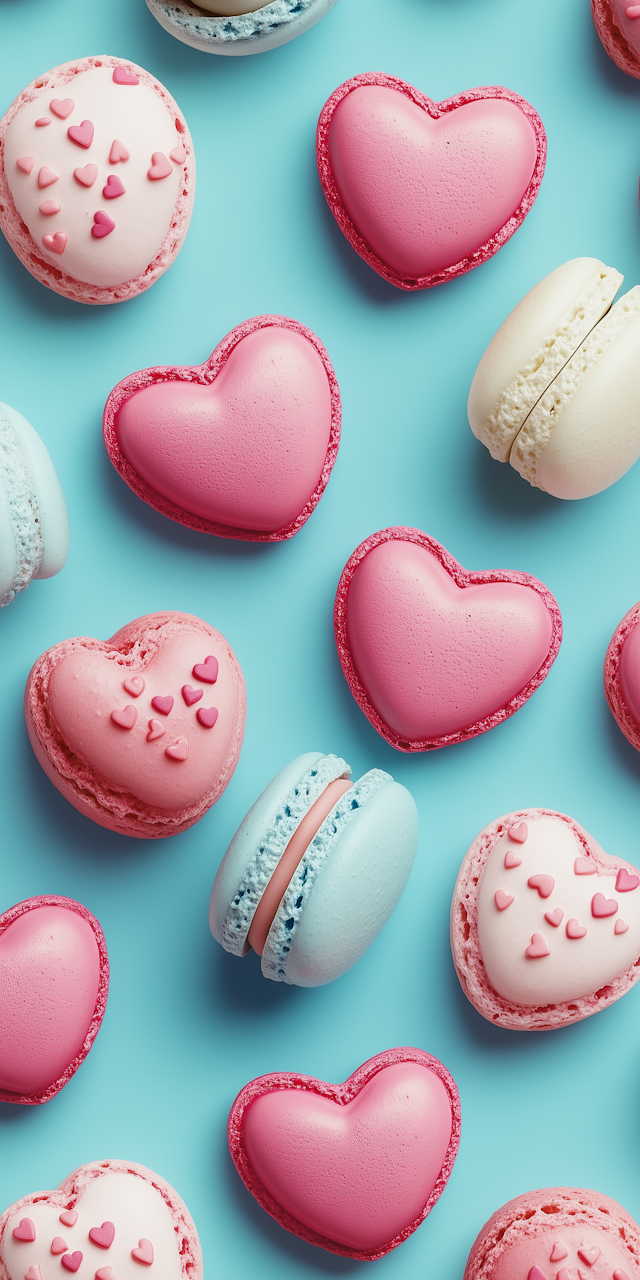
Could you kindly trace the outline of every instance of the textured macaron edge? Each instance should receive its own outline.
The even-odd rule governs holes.
[[[153,1171],[138,1163],[112,1159],[105,1159],[80,1166],[64,1179],[55,1190],[31,1193],[22,1197],[4,1211],[0,1219],[0,1280],[12,1280],[5,1264],[3,1245],[9,1221],[15,1214],[29,1208],[32,1204],[46,1200],[48,1204],[66,1211],[72,1210],[88,1186],[97,1179],[109,1174],[121,1174],[139,1177],[161,1195],[172,1217],[183,1280],[202,1280],[203,1268],[200,1242],[195,1225],[187,1207],[172,1186]]]
[[[606,52],[621,70],[636,78],[640,78],[640,61],[631,48],[615,21],[611,7],[610,0],[591,0],[591,8],[594,24],[599,38]]]
[[[359,545],[348,560],[342,572],[337,589],[334,608],[334,628],[336,645],[342,670],[352,695],[376,731],[393,747],[404,752],[428,751],[465,741],[487,731],[511,716],[527,701],[545,679],[558,653],[562,638],[562,619],[557,601],[545,585],[533,576],[523,572],[506,570],[466,571],[443,546],[421,530],[409,527],[390,527],[373,534]],[[532,678],[512,699],[481,720],[453,733],[409,741],[398,734],[387,725],[371,701],[358,674],[350,651],[347,634],[347,607],[350,585],[358,567],[369,551],[387,541],[405,541],[421,546],[431,553],[459,587],[497,582],[507,582],[525,586],[537,592],[549,613],[552,623],[552,633],[546,658]]]
[[[351,769],[341,757],[329,754],[318,760],[283,797],[274,820],[264,831],[253,856],[247,865],[225,916],[220,941],[225,950],[238,956],[244,955],[248,948],[247,938],[257,908],[267,886],[288,844],[307,812],[333,781],[343,777],[349,778]]]
[[[470,1251],[466,1265],[463,1280],[490,1280],[501,1257],[513,1246],[528,1238],[534,1239],[539,1235],[563,1226],[595,1228],[611,1236],[618,1248],[626,1252],[636,1275],[640,1261],[640,1228],[631,1215],[614,1200],[596,1191],[563,1187],[534,1190],[514,1198],[495,1212],[482,1228]]]
[[[455,278],[488,260],[510,239],[530,210],[537,196],[545,169],[547,145],[546,134],[541,118],[531,104],[515,92],[500,86],[486,86],[467,90],[441,102],[435,102],[413,86],[396,77],[375,71],[356,75],[339,86],[323,106],[318,121],[316,139],[317,167],[322,188],[329,207],[345,237],[363,260],[388,282],[401,289],[410,290],[429,288]],[[435,120],[461,106],[477,101],[492,99],[508,100],[522,111],[532,128],[536,139],[536,160],[532,176],[516,210],[497,232],[471,253],[445,269],[422,276],[402,275],[383,262],[360,233],[344,206],[331,166],[329,148],[329,133],[334,112],[348,94],[363,86],[386,87],[400,92]]]
[[[425,1219],[443,1192],[453,1167],[460,1141],[460,1099],[454,1079],[438,1059],[420,1049],[399,1046],[376,1055],[364,1063],[342,1084],[333,1084],[297,1073],[282,1072],[266,1075],[252,1080],[239,1093],[231,1109],[228,1122],[228,1137],[229,1149],[236,1168],[246,1187],[265,1211],[285,1229],[309,1243],[335,1254],[359,1260],[377,1260],[405,1241]],[[361,1251],[349,1248],[321,1235],[297,1220],[272,1197],[254,1171],[249,1160],[243,1137],[243,1121],[245,1112],[254,1101],[265,1094],[293,1089],[314,1093],[341,1105],[350,1103],[374,1076],[389,1066],[412,1061],[433,1072],[442,1082],[447,1092],[451,1109],[452,1124],[450,1141],[438,1178],[423,1208],[413,1222],[391,1240],[371,1251]]]
[[[452,901],[450,926],[451,946],[455,968],[464,993],[480,1014],[494,1025],[512,1030],[551,1030],[581,1021],[618,1000],[640,979],[640,957],[612,980],[596,992],[572,1000],[541,1006],[518,1005],[501,997],[489,982],[482,959],[478,929],[478,907],[482,879],[489,855],[499,839],[506,835],[511,826],[546,817],[565,822],[599,873],[612,874],[611,862],[603,859],[602,851],[596,841],[571,817],[550,809],[534,808],[518,810],[497,819],[482,830],[471,845],[463,861],[457,878]]]
[[[146,0],[149,10],[167,32],[183,42],[212,54],[240,55],[257,53],[281,46],[310,29],[334,7],[338,0],[274,0],[256,12],[229,16],[211,14],[188,0]]]
[[[324,820],[300,861],[284,893],[268,934],[262,954],[261,966],[264,976],[277,981],[290,982],[287,971],[289,957],[295,945],[296,928],[315,884],[322,873],[329,874],[328,864],[333,847],[358,808],[362,808],[373,794],[394,780],[390,775],[378,768],[366,773],[343,795]]]
[[[264,315],[251,318],[236,327],[226,335],[203,364],[195,366],[166,366],[152,367],[130,374],[112,390],[105,405],[103,416],[103,436],[108,455],[117,472],[138,497],[163,515],[193,530],[222,537],[248,541],[271,542],[284,540],[294,536],[313,512],[326,487],[338,453],[341,429],[341,399],[337,378],[327,351],[318,337],[304,325],[287,317],[276,315]],[[149,386],[178,381],[206,386],[211,385],[223,369],[233,351],[244,338],[259,330],[272,327],[286,329],[301,336],[311,344],[322,362],[329,385],[331,401],[331,422],[329,439],[320,477],[313,492],[296,518],[287,525],[273,532],[236,528],[197,516],[166,498],[140,477],[121,451],[117,427],[118,413],[124,403],[138,391]]]
[[[637,602],[627,613],[618,625],[609,644],[605,658],[603,676],[605,694],[609,708],[620,729],[634,748],[640,751],[640,726],[628,707],[623,694],[620,673],[620,660],[623,647],[630,634],[640,620],[640,602]]]
[[[148,72],[131,61],[109,55],[94,55],[63,64],[41,75],[19,94],[0,121],[0,227],[11,247],[27,270],[42,284],[70,300],[97,305],[126,301],[145,291],[171,266],[182,246],[190,222],[195,188],[195,162],[191,137],[182,113],[167,89]],[[122,66],[155,92],[166,108],[175,125],[177,138],[187,153],[182,168],[183,178],[169,227],[156,255],[143,271],[131,279],[115,286],[99,286],[80,281],[49,261],[31,235],[15,206],[6,175],[4,160],[5,135],[9,124],[23,107],[38,97],[45,89],[54,90],[70,85],[76,75],[99,66],[113,67]]]
[[[0,1088],[0,1101],[25,1105],[37,1105],[46,1102],[61,1090],[68,1082],[89,1053],[102,1023],[106,1006],[109,984],[109,964],[105,938],[98,920],[81,904],[74,900],[54,895],[43,895],[24,900],[0,914],[0,937],[19,918],[31,911],[43,907],[58,907],[74,912],[86,921],[92,930],[99,953],[99,982],[94,1011],[81,1048],[59,1077],[45,1088],[31,1093],[21,1094]]]
[[[44,553],[44,543],[36,487],[18,433],[0,402],[0,481],[5,491],[9,502],[16,560],[16,569],[13,580],[0,599],[0,607],[6,606],[13,601],[18,593],[26,588],[40,568]]]
[[[147,839],[164,838],[184,831],[200,819],[224,791],[236,767],[243,739],[246,710],[246,692],[241,668],[228,642],[218,631],[196,616],[177,612],[163,612],[143,616],[126,625],[107,641],[86,637],[76,637],[59,643],[42,654],[31,670],[25,690],[25,719],[30,742],[38,761],[52,783],[75,808],[98,824],[117,833]],[[137,652],[133,656],[138,671],[152,660],[164,641],[186,629],[199,632],[223,651],[237,677],[238,700],[229,751],[216,780],[199,802],[172,812],[160,810],[141,801],[123,787],[103,780],[90,764],[71,752],[51,712],[49,704],[49,684],[57,663],[74,651],[82,649],[123,657],[123,671],[127,670],[127,659],[140,641],[144,643],[144,657]]]

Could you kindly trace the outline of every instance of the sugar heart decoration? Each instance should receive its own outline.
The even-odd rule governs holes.
[[[228,1124],[229,1148],[238,1172],[253,1196],[282,1226],[303,1239],[336,1254],[362,1260],[381,1258],[415,1231],[441,1195],[458,1151],[460,1117],[456,1084],[441,1063],[419,1049],[404,1048],[385,1051],[364,1064],[342,1085],[334,1085],[297,1074],[280,1073],[253,1080],[241,1091],[232,1108]]]
[[[505,855],[504,864],[506,869],[512,869],[520,866],[522,862],[522,858],[511,850],[507,850]]]
[[[154,1259],[154,1251],[152,1242],[145,1238],[141,1238],[138,1243],[138,1247],[131,1250],[131,1255],[134,1260],[144,1265],[152,1266]]]
[[[0,915],[0,988],[2,992],[2,1034],[0,1038],[0,1101],[35,1105],[49,1100],[65,1085],[89,1053],[102,1021],[108,993],[109,967],[104,937],[98,921],[79,902],[55,896],[42,896],[23,901]],[[16,1236],[17,1240],[34,1240],[32,1233]]]
[[[174,698],[169,695],[165,696],[154,696],[151,701],[151,704],[153,708],[165,716],[170,714],[174,704]]]
[[[35,157],[31,156],[17,158],[16,167],[29,176],[35,164]]]
[[[55,1256],[64,1253],[68,1250],[68,1246],[65,1240],[59,1236],[55,1236],[51,1243],[51,1253]]]
[[[218,709],[214,707],[212,708],[199,708],[196,713],[196,718],[201,725],[206,728],[213,728],[217,722],[218,716]]]
[[[59,1221],[72,1228],[76,1223],[78,1219],[78,1212],[75,1210],[63,1211],[59,1216]]]
[[[171,150],[169,154],[170,159],[179,165],[183,164],[186,158],[186,150],[180,146]]]
[[[40,1266],[37,1264],[32,1264],[29,1268],[24,1277],[24,1280],[42,1280],[42,1274]]]
[[[104,187],[102,193],[105,198],[110,199],[118,198],[126,193],[126,188],[118,175],[110,174]]]
[[[146,737],[147,742],[152,742],[165,735],[166,731],[165,727],[155,718],[151,718],[148,722],[148,727],[149,731]]]
[[[98,169],[97,165],[90,163],[83,167],[78,167],[74,169],[74,177],[78,183],[88,188],[92,186],[96,179],[98,174]]]
[[[36,1238],[36,1233],[33,1221],[29,1218],[23,1218],[13,1230],[13,1237],[17,1240],[25,1242],[33,1242]]]
[[[151,166],[148,170],[148,178],[153,181],[161,180],[169,176],[173,173],[173,168],[166,156],[161,152],[158,151],[153,153]]]
[[[310,516],[326,487],[339,447],[341,412],[339,388],[327,352],[315,334],[295,321],[276,316],[263,316],[246,321],[226,336],[203,366],[147,369],[129,376],[113,390],[106,404],[103,418],[105,446],[117,471],[138,496],[170,518],[198,531],[253,541],[274,541],[292,537]]]
[[[62,100],[55,98],[50,103],[50,109],[59,119],[66,119],[73,112],[75,105],[74,100],[70,98]]]
[[[67,134],[71,141],[85,149],[89,149],[91,147],[94,135],[94,124],[88,119],[82,121],[80,125],[68,127]]]
[[[113,1270],[111,1266],[105,1266],[107,1267],[98,1268],[95,1273],[95,1280],[116,1280]]]
[[[510,842],[504,831],[509,819],[498,819],[477,836],[465,858],[458,877],[452,905],[451,933],[454,961],[463,989],[477,1009],[494,1024],[515,1029],[547,1029],[575,1022],[596,1012],[620,997],[640,978],[640,892],[630,892],[624,897],[625,931],[615,931],[618,906],[615,887],[622,861],[606,854],[574,820],[550,810],[537,809],[526,812],[529,836],[522,850],[522,865],[508,872],[508,888],[515,898],[508,911],[495,911],[495,893],[505,886],[504,856]],[[577,857],[588,859],[594,870],[592,875],[577,875],[574,868]],[[553,882],[546,912],[540,901],[540,881]],[[624,869],[629,878],[636,876],[636,869],[625,862]],[[542,912],[551,929],[541,929]],[[538,891],[530,891],[533,880]]]
[[[114,68],[113,75],[113,82],[118,85],[122,85],[135,86],[139,84],[139,80],[137,76],[128,70],[123,66],[119,65]]]
[[[94,224],[91,229],[91,233],[94,238],[102,238],[110,234],[115,229],[116,223],[103,211],[98,211],[94,213]]]
[[[193,705],[203,697],[203,690],[194,690],[191,685],[186,684],[182,686],[181,691],[183,699],[186,705],[189,706]]]
[[[553,1262],[561,1261],[568,1256],[568,1250],[559,1242],[555,1242],[550,1255],[550,1261]]]
[[[508,831],[509,839],[518,843],[523,843],[526,841],[528,834],[528,829],[526,823],[521,822],[511,826]]]
[[[94,1227],[89,1230],[89,1239],[98,1246],[104,1249],[109,1249],[115,1237],[115,1226],[112,1222],[107,1220],[102,1223],[100,1227]]]
[[[508,894],[501,890],[497,890],[494,896],[495,898],[496,907],[501,911],[507,909],[513,902],[515,900],[513,895]]]
[[[429,750],[465,740],[490,729],[519,709],[544,680],[558,652],[563,631],[558,603],[544,585],[528,574],[506,571],[467,572],[439,543],[417,529],[391,528],[372,535],[356,549],[345,566],[337,590],[334,613],[336,643],[343,672],[354,698],[379,734],[397,749],[409,752]]]
[[[141,695],[145,688],[145,682],[143,678],[139,676],[133,676],[123,681],[123,688],[132,696],[137,698]]]
[[[135,726],[137,719],[137,709],[132,705],[128,705],[122,708],[111,711],[111,720],[120,727],[126,730],[131,730]]]
[[[59,180],[59,175],[52,171],[49,167],[45,165],[40,168],[38,176],[38,187],[41,189],[53,184]]]
[[[212,684],[216,683],[218,676],[218,662],[214,655],[208,655],[203,663],[195,664],[192,671],[194,678],[204,683]]]
[[[39,207],[39,212],[44,216],[52,216],[61,211],[61,204],[56,200],[51,198],[43,202]]]
[[[178,762],[185,762],[189,756],[189,751],[188,740],[184,737],[179,737],[170,744],[165,747],[165,756]]]
[[[385,74],[369,73],[353,77],[334,91],[321,112],[317,132],[317,160],[320,179],[330,210],[355,251],[385,279],[404,290],[431,287],[471,269],[497,252],[520,225],[536,198],[545,167],[546,137],[541,120],[529,103],[505,87],[471,89],[438,104],[407,83]]]
[[[42,238],[42,243],[44,248],[49,251],[59,255],[63,253],[67,243],[67,234],[59,231],[53,234],[45,234]]]
[[[112,143],[109,155],[109,163],[114,164],[128,161],[130,157],[130,153],[127,147],[122,142],[115,138]]]

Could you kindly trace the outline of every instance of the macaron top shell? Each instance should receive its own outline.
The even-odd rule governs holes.
[[[640,601],[630,609],[616,629],[608,647],[604,665],[604,682],[605,692],[610,709],[619,727],[636,750],[640,750]]]
[[[11,602],[18,591],[24,589],[33,578],[44,579],[55,575],[64,567],[69,547],[69,530],[67,510],[63,492],[51,459],[44,443],[26,419],[10,406],[0,402],[0,606]]]
[[[592,13],[597,32],[608,54],[622,70],[636,78],[640,78],[640,14],[637,4],[630,3],[630,0],[591,0]]]

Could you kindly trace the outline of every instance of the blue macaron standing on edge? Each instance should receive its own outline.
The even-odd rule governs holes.
[[[69,547],[69,530],[67,510],[61,485],[46,447],[34,429],[22,415],[6,404],[0,402],[0,607],[12,603],[17,593],[25,589],[33,578],[43,579],[54,576],[64,567]]]

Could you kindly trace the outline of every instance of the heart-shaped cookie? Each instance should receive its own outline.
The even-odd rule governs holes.
[[[106,642],[82,637],[61,642],[41,656],[30,673],[25,696],[25,713],[30,739],[38,760],[55,786],[80,812],[113,831],[145,838],[163,837],[184,830],[198,820],[223,792],[239,759],[245,721],[245,687],[239,664],[225,639],[208,624],[191,615],[169,612],[138,618]],[[220,664],[215,689],[216,721],[212,732],[197,719],[195,709],[186,705],[181,695],[182,685],[213,652]],[[166,748],[151,711],[160,706],[171,746]],[[128,701],[127,691],[134,677],[139,677],[135,706]]]
[[[0,1273],[4,1280],[22,1280],[30,1273],[32,1280],[45,1280],[70,1272],[78,1275],[78,1280],[92,1280],[95,1275],[123,1280],[140,1280],[141,1273],[155,1258],[155,1270],[162,1280],[202,1280],[203,1269],[199,1239],[189,1211],[173,1188],[155,1173],[137,1163],[105,1159],[82,1166],[66,1178],[55,1191],[28,1194],[7,1209],[0,1218]],[[58,1234],[63,1217],[68,1251],[58,1260],[51,1256],[51,1243]],[[33,1232],[29,1240],[14,1230],[24,1218],[32,1224]],[[136,1258],[140,1243],[149,1246],[143,1258]]]
[[[264,1209],[285,1228],[305,1240],[334,1253],[362,1260],[378,1259],[404,1241],[420,1225],[442,1193],[456,1157],[461,1129],[458,1091],[451,1076],[438,1060],[418,1049],[400,1048],[383,1052],[362,1065],[343,1085],[334,1085],[298,1074],[278,1073],[253,1080],[239,1094],[229,1115],[228,1134],[230,1151],[242,1180]]]
[[[610,857],[573,819],[551,810],[531,809],[502,817],[483,830],[469,849],[458,876],[451,911],[452,950],[457,973],[466,995],[482,1015],[497,1025],[511,1029],[542,1030],[567,1025],[592,1015],[624,995],[640,979],[640,874],[624,859]],[[518,845],[518,864],[508,857],[514,845],[510,832],[516,822],[526,824],[528,838]],[[540,881],[550,892],[541,900]],[[502,905],[506,892],[512,899],[507,908]]]
[[[356,549],[344,568],[337,591],[334,615],[336,643],[344,675],[358,704],[382,738],[401,751],[425,751],[465,740],[495,726],[518,710],[544,680],[558,652],[562,634],[561,616],[556,600],[542,583],[528,574],[504,570],[468,572],[436,541],[415,528],[391,528],[372,535]]]
[[[191,367],[158,367],[131,374],[109,394],[103,417],[105,446],[117,471],[138,496],[165,515],[197,531],[247,540],[274,541],[291,537],[305,523],[323,493],[336,458],[340,438],[341,404],[336,376],[324,346],[312,332],[295,321],[279,316],[260,316],[247,321],[227,335],[203,365]]]
[[[109,981],[109,967],[105,941],[99,923],[84,906],[70,899],[43,895],[20,902],[0,915],[0,1101],[27,1104],[43,1103],[55,1095],[71,1078],[91,1049],[104,1015]],[[28,1233],[19,1238],[34,1238]]]
[[[609,645],[604,664],[604,686],[608,705],[619,727],[636,750],[640,749],[640,601],[629,610],[616,629]]]
[[[317,163],[324,194],[337,223],[357,253],[386,280],[403,289],[427,288],[459,275],[491,257],[519,227],[537,196],[545,165],[546,137],[542,122],[531,105],[512,91],[499,87],[476,88],[437,104],[403,80],[380,73],[357,74],[334,91],[321,112],[317,133]]]

